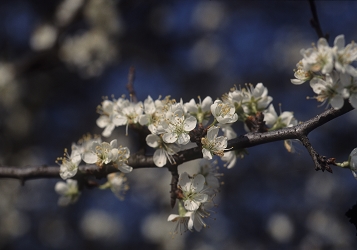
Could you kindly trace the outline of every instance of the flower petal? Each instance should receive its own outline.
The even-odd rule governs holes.
[[[164,149],[157,149],[154,154],[153,156],[153,160],[156,166],[160,167],[164,167],[162,166],[166,165],[167,161],[166,155]]]

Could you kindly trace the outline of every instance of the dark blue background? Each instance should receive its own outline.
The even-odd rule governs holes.
[[[17,76],[17,82],[19,99],[13,106],[1,106],[0,137],[0,164],[17,166],[49,164],[54,165],[55,158],[62,155],[63,150],[88,132],[100,134],[101,130],[94,124],[98,116],[95,111],[103,96],[128,94],[125,88],[129,67],[133,65],[136,70],[134,86],[139,100],[143,100],[149,95],[155,98],[168,95],[186,102],[192,98],[210,96],[214,99],[229,91],[234,86],[262,82],[268,89],[277,110],[280,102],[284,111],[293,111],[298,121],[304,121],[323,111],[315,100],[306,100],[306,96],[314,96],[308,84],[297,86],[290,83],[295,65],[301,57],[299,53],[300,49],[309,47],[319,39],[309,23],[311,12],[307,1],[136,1],[115,1],[118,14],[124,28],[114,44],[121,53],[114,62],[106,66],[102,74],[95,77],[84,77],[57,59],[42,59]],[[64,208],[58,207],[54,185],[59,180],[30,180],[22,188],[17,180],[0,180],[0,249],[112,249],[248,249],[352,249],[356,243],[355,230],[344,214],[356,201],[357,183],[349,170],[334,169],[334,174],[315,172],[312,161],[303,146],[298,146],[296,155],[287,153],[281,141],[248,149],[249,155],[230,170],[221,167],[223,185],[216,201],[218,205],[211,219],[206,220],[210,227],[199,233],[187,233],[172,240],[167,232],[175,227],[165,220],[170,213],[177,213],[169,208],[169,189],[170,173],[165,169],[147,169],[136,170],[127,176],[131,187],[124,201],[118,201],[110,191],[84,190],[77,204]],[[60,1],[16,1],[0,2],[0,60],[19,64],[34,53],[28,45],[33,29],[39,24],[51,20]],[[309,137],[319,153],[343,162],[356,145],[356,112],[354,111],[312,132]],[[357,3],[353,1],[317,1],[316,5],[323,31],[330,34],[329,44],[338,34],[344,34],[347,42],[357,39],[356,19]],[[281,242],[273,237],[268,225],[277,216],[282,216],[293,226],[293,234]],[[14,105],[19,104],[27,118],[28,128],[23,134],[12,131],[9,122],[12,114],[19,111]],[[137,146],[129,141],[136,137],[131,130],[126,138],[122,129],[112,136],[135,152]],[[211,29],[200,26],[200,22],[206,23],[216,15],[221,15],[219,24]],[[87,27],[81,18],[70,27],[67,36]],[[98,219],[88,224],[100,233],[88,232],[85,218]],[[208,15],[199,15],[206,6],[212,8]],[[245,133],[241,126],[238,133]]]

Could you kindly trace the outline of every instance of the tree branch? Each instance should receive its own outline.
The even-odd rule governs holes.
[[[327,41],[329,39],[329,35],[327,34],[324,35],[322,31],[322,29],[320,25],[319,21],[315,4],[314,0],[309,0],[310,7],[313,17],[310,21],[311,26],[314,28],[317,33],[317,34],[319,38],[325,37]]]
[[[331,108],[316,116],[293,127],[284,128],[279,130],[261,133],[248,133],[237,138],[229,141],[227,148],[234,150],[251,147],[271,142],[292,139],[300,140],[309,152],[314,162],[316,170],[323,170],[332,171],[328,165],[331,164],[330,159],[326,160],[326,157],[320,155],[314,150],[307,137],[310,132],[328,122],[353,110],[353,107],[346,101],[344,107],[338,110]],[[22,181],[39,178],[59,178],[59,167],[42,165],[42,166],[15,167],[5,166],[0,167],[0,178],[14,178]],[[107,174],[119,171],[113,167],[105,167],[101,169],[95,165],[79,166],[79,170],[80,176],[75,178],[92,176],[98,178],[106,177]],[[144,168],[157,168],[153,161],[153,157],[140,154],[132,154],[128,160],[128,164],[135,169]],[[196,159],[202,158],[202,150],[198,147],[182,151],[174,156],[177,165]],[[169,162],[165,167],[173,170],[172,166]]]

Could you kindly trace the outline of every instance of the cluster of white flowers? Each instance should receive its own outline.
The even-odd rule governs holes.
[[[206,97],[203,101],[199,98],[200,101],[197,105],[193,98],[190,102],[184,104],[182,100],[178,103],[168,97],[161,99],[153,100],[150,96],[142,102],[134,103],[124,98],[114,99],[112,101],[104,100],[98,110],[101,115],[97,121],[97,125],[104,129],[102,135],[106,137],[110,136],[115,127],[119,126],[126,125],[128,131],[128,126],[146,126],[151,133],[146,138],[147,145],[156,149],[153,157],[155,165],[162,168],[168,161],[173,164],[175,162],[172,156],[184,148],[193,147],[190,144],[190,132],[195,129],[197,125],[197,120],[201,124],[207,124],[211,114],[210,110],[212,105],[212,98]]]
[[[279,129],[284,127],[296,125],[296,121],[293,116],[292,112],[284,112],[278,117],[272,105],[268,106],[274,99],[268,95],[268,90],[262,83],[258,83],[255,87],[251,84],[247,84],[245,88],[234,88],[227,94],[223,95],[222,99],[218,99],[213,102],[212,98],[208,96],[202,100],[198,96],[198,103],[193,99],[185,103],[181,100],[177,102],[168,96],[163,99],[159,98],[155,100],[149,95],[143,102],[135,103],[123,97],[111,100],[105,99],[98,108],[98,112],[100,116],[97,120],[97,124],[100,128],[104,128],[102,135],[109,138],[116,127],[125,125],[127,133],[129,127],[139,128],[146,126],[150,132],[146,139],[147,145],[155,149],[153,160],[156,166],[160,167],[164,166],[169,162],[173,165],[175,162],[174,155],[180,151],[197,145],[202,147],[202,153],[204,158],[212,160],[214,155],[222,157],[230,167],[234,165],[237,156],[242,156],[241,152],[227,152],[227,144],[228,140],[238,137],[231,126],[237,121],[245,122],[248,117],[257,115],[259,112],[263,112],[265,116],[264,120],[271,130]],[[200,129],[205,132],[199,134],[196,130]],[[219,133],[224,134],[219,136]]]
[[[55,26],[61,28],[75,21],[76,13],[80,12],[86,23],[88,29],[75,34],[66,34],[63,38],[61,37],[59,56],[68,66],[77,70],[85,77],[90,77],[99,75],[107,65],[111,64],[119,54],[118,45],[114,43],[113,36],[117,37],[121,35],[123,28],[120,19],[120,15],[116,10],[114,1],[82,0],[64,0],[58,7],[55,14]],[[49,25],[44,25],[34,33],[31,42],[32,47],[38,50],[52,47],[58,35],[58,30]]]
[[[96,137],[92,138],[89,134],[80,140],[78,144],[73,143],[71,148],[72,148],[71,154],[68,153],[67,149],[65,149],[64,157],[59,157],[56,161],[60,166],[60,174],[61,178],[65,180],[70,178],[76,175],[78,171],[78,167],[82,160],[88,164],[96,164],[100,167],[103,167],[105,165],[111,165],[115,167],[119,170],[124,173],[128,173],[132,171],[132,167],[127,165],[128,158],[130,157],[130,150],[126,147],[117,147],[117,140],[114,140],[109,143],[105,142],[102,142],[100,137]]]
[[[219,190],[220,184],[219,177],[223,175],[217,172],[215,156],[219,156],[227,168],[233,168],[238,158],[243,158],[246,153],[245,149],[237,149],[227,148],[228,141],[237,137],[232,125],[238,121],[243,123],[247,132],[266,132],[294,126],[298,124],[292,112],[282,112],[278,115],[272,103],[273,98],[268,95],[268,89],[260,82],[254,87],[251,83],[242,88],[234,88],[220,98],[213,101],[211,97],[207,96],[202,101],[200,96],[197,102],[193,99],[185,103],[181,100],[177,102],[169,96],[154,100],[150,95],[142,102],[134,102],[124,97],[110,100],[106,99],[99,105],[97,110],[100,115],[96,122],[99,128],[104,129],[101,136],[110,137],[117,126],[126,126],[127,136],[129,128],[139,130],[146,135],[147,146],[154,148],[153,161],[157,167],[162,167],[168,164],[175,165],[175,157],[180,151],[198,146],[202,151],[202,159],[199,172],[191,176],[184,171],[179,177],[177,187],[173,187],[172,193],[177,200],[178,214],[171,214],[167,221],[176,222],[175,234],[182,230],[199,231],[208,225],[203,220],[211,215],[208,207],[214,205],[213,199]],[[352,106],[357,108],[357,69],[352,65],[357,59],[357,47],[353,42],[345,47],[344,35],[335,38],[334,46],[330,48],[325,38],[320,39],[316,47],[301,51],[303,58],[298,64],[295,73],[296,79],[290,80],[295,84],[301,84],[309,80],[313,91],[317,94],[316,99],[321,102],[328,102],[333,108],[338,109],[342,107],[345,99],[349,99]],[[133,168],[127,165],[130,157],[130,149],[119,145],[116,139],[103,143],[100,137],[86,136],[76,144],[72,144],[70,155],[66,148],[64,156],[56,160],[60,167],[60,175],[67,183],[60,182],[56,184],[55,190],[61,195],[59,205],[67,205],[76,201],[80,193],[76,180],[69,180],[77,174],[79,165],[82,160],[88,164],[95,164],[100,168],[112,166],[122,173],[112,173],[107,176],[108,181],[99,186],[100,190],[110,188],[117,197],[122,199],[128,189],[127,180],[124,174],[132,172]],[[357,147],[351,153],[347,162],[333,164],[352,170],[353,175],[357,180]],[[291,140],[285,140],[284,145],[289,152],[294,152]]]
[[[314,97],[320,102],[324,103],[326,102],[334,108],[339,109],[343,107],[345,99],[348,99],[351,104],[354,108],[357,108],[357,70],[355,66],[357,59],[357,45],[353,42],[345,46],[345,40],[344,35],[340,35],[335,38],[333,47],[329,46],[325,38],[321,38],[318,40],[317,47],[306,49],[302,49],[301,52],[303,59],[297,64],[297,68],[294,75],[297,79],[291,79],[291,82],[298,85],[310,80],[310,85],[314,92],[318,96]]]
[[[186,232],[186,228],[191,231],[194,229],[200,232],[202,228],[207,226],[203,219],[209,217],[210,213],[207,209],[207,207],[212,206],[213,198],[217,192],[220,184],[218,179],[220,175],[208,161],[203,159],[200,164],[200,172],[193,176],[189,176],[186,172],[182,173],[179,178],[178,187],[180,191],[178,206],[178,214],[170,214],[167,221],[175,222],[177,223],[174,231],[175,235],[183,227]]]
[[[130,127],[136,130],[147,131],[146,142],[149,147],[154,148],[153,161],[157,167],[162,167],[168,164],[176,164],[175,155],[183,150],[198,146],[202,151],[203,159],[214,161],[216,155],[226,162],[225,166],[230,168],[235,165],[237,158],[243,158],[246,153],[245,149],[237,149],[233,151],[227,150],[228,140],[238,137],[231,125],[238,121],[244,123],[248,119],[254,120],[258,117],[265,117],[259,120],[264,126],[260,132],[279,129],[297,124],[292,112],[284,112],[278,117],[271,103],[273,98],[268,95],[268,90],[261,82],[254,86],[250,84],[240,89],[235,88],[221,98],[214,101],[208,96],[202,99],[198,96],[198,103],[193,99],[185,103],[181,100],[177,102],[169,97],[154,99],[149,95],[143,102],[134,102],[123,96],[117,99],[108,100],[107,98],[98,106],[97,110],[100,115],[96,122],[98,126],[103,129],[102,136],[111,137],[116,127],[126,126],[126,135]],[[100,168],[107,166],[113,166],[123,173],[130,173],[133,168],[127,165],[130,155],[130,149],[119,145],[116,139],[109,142],[102,142],[101,137],[86,136],[76,144],[73,142],[70,155],[65,148],[65,156],[57,159],[60,169],[60,176],[65,180],[74,177],[78,171],[78,167],[82,160],[88,164],[95,164]],[[206,225],[201,218],[209,215],[206,208],[219,188],[218,175],[211,167],[207,167],[199,173],[191,177],[186,172],[180,176],[179,187],[182,195],[178,197],[180,205],[179,215],[171,215],[169,220],[184,222],[191,231],[194,227],[198,232]],[[123,195],[128,188],[124,174],[114,173],[107,176],[108,181],[99,187],[103,189],[110,188],[120,199]],[[246,126],[246,130],[256,132],[251,128]]]

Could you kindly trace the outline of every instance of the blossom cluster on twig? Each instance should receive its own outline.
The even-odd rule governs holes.
[[[357,55],[357,46],[354,41],[346,45],[344,35],[340,35],[335,38],[333,47],[329,46],[325,38],[320,38],[317,43],[317,46],[313,45],[313,47],[308,49],[302,49],[300,52],[304,58],[296,64],[297,68],[294,75],[297,79],[291,79],[291,83],[299,85],[307,81],[310,81],[310,85],[314,92],[317,96],[315,97],[319,102],[326,103],[336,109],[342,108],[344,104],[344,99],[348,99],[351,104],[354,108],[357,108],[357,71],[356,67]]]
[[[198,231],[207,226],[203,219],[210,216],[209,206],[214,205],[213,200],[217,193],[219,187],[218,174],[210,162],[215,161],[218,156],[223,161],[228,169],[236,164],[237,158],[243,158],[246,153],[244,148],[227,148],[228,141],[238,137],[232,124],[241,123],[247,132],[262,133],[292,127],[299,124],[291,111],[281,111],[278,116],[272,103],[273,99],[268,93],[268,89],[261,82],[255,85],[247,84],[243,87],[235,87],[221,97],[213,101],[210,95],[204,98],[198,97],[198,103],[193,98],[189,102],[177,101],[168,96],[154,100],[150,95],[144,101],[134,102],[135,98],[128,99],[123,96],[117,99],[110,100],[106,99],[98,106],[97,110],[100,115],[96,122],[98,126],[103,129],[102,136],[106,138],[111,136],[115,128],[121,126],[126,126],[126,135],[131,128],[145,138],[146,146],[155,149],[152,157],[154,164],[158,167],[170,166],[169,170],[176,179],[171,190],[172,206],[177,204],[178,214],[169,215],[168,221],[178,222],[174,232],[182,231],[182,225],[185,231],[194,229]],[[317,95],[316,99],[323,102],[328,102],[334,109],[341,109],[344,103],[344,99],[348,99],[353,107],[357,108],[357,70],[353,67],[352,63],[357,60],[357,48],[354,43],[344,46],[344,36],[336,37],[334,47],[329,47],[325,39],[321,38],[318,42],[317,47],[300,51],[304,57],[298,64],[295,74],[296,79],[290,80],[295,84],[301,84],[310,79],[310,85]],[[59,205],[67,205],[76,201],[80,193],[75,180],[69,180],[77,175],[79,163],[83,161],[88,164],[95,164],[101,169],[108,167],[114,168],[121,173],[112,173],[107,176],[108,181],[98,188],[103,189],[110,188],[121,200],[128,187],[125,175],[134,169],[128,165],[130,155],[129,148],[118,144],[116,139],[105,143],[100,136],[91,137],[87,135],[78,142],[72,144],[70,154],[66,148],[64,156],[56,160],[60,167],[60,176],[68,183],[56,184],[56,190],[61,196]],[[197,148],[202,150],[202,157],[206,161],[201,164],[201,171],[192,176],[185,172],[178,176],[175,157],[178,153],[191,148]],[[355,176],[357,171],[356,162],[356,154],[355,149],[347,162],[338,163],[332,158],[325,163],[351,169]],[[288,152],[295,152],[291,142],[288,138],[283,142]],[[321,158],[316,152],[314,156]]]

